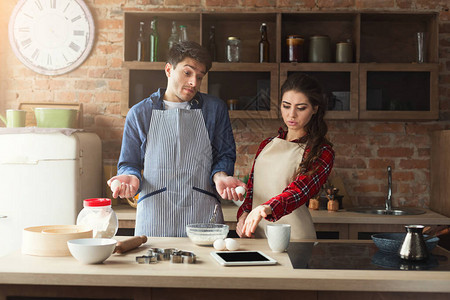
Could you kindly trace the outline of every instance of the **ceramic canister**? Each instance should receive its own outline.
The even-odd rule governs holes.
[[[336,44],[336,62],[339,63],[351,63],[353,59],[352,47],[351,43],[347,42],[340,42]]]
[[[323,63],[327,62],[331,62],[331,53],[330,38],[327,36],[313,36],[310,38],[309,55],[309,62]]]

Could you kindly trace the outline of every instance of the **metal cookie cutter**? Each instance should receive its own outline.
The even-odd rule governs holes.
[[[176,249],[172,248],[150,248],[152,249],[147,252],[150,253],[156,257],[158,261],[170,260],[171,258],[171,254],[177,251]]]
[[[180,252],[175,252],[170,255],[170,259],[171,263],[182,263],[183,261],[181,254],[178,253]]]
[[[163,253],[164,259],[165,260],[169,260],[171,259],[171,255],[175,252],[176,252],[178,251],[174,248],[162,248],[164,249],[160,249],[161,253]]]
[[[181,251],[182,260],[184,264],[192,264],[196,262],[196,256],[193,252],[185,251]]]
[[[148,263],[149,259],[148,260],[148,256],[136,256],[136,262],[140,264],[143,264]]]
[[[150,255],[144,255],[142,256],[137,256],[136,258],[136,262],[140,264],[145,264],[156,263],[157,261],[157,260],[156,256]]]

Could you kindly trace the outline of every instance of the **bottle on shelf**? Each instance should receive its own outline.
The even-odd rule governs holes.
[[[158,43],[159,37],[157,29],[157,18],[155,18],[151,21],[150,25],[149,44],[149,60],[150,62],[154,62],[158,61]]]
[[[211,26],[210,28],[209,39],[209,50],[211,57],[212,61],[216,61],[217,60],[216,55],[216,50],[215,33],[215,26]]]
[[[262,23],[260,29],[261,34],[261,38],[259,44],[259,62],[269,62],[269,55],[270,45],[267,36],[267,27],[266,23]]]
[[[172,25],[171,34],[169,37],[168,42],[168,49],[170,50],[174,44],[178,43],[179,39],[178,29],[177,26],[176,21],[172,21]]]
[[[180,25],[179,28],[180,32],[179,37],[179,42],[188,41],[187,31],[187,27],[184,25]]]
[[[144,23],[142,20],[140,23],[139,34],[139,36],[137,40],[137,61],[146,61],[147,59],[146,55],[147,51],[147,40],[144,34]]]

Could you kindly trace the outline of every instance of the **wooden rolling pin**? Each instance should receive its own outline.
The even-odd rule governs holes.
[[[130,250],[134,249],[147,242],[147,237],[144,235],[140,236],[135,236],[131,238],[121,241],[117,242],[115,249],[113,253],[114,253],[122,254]]]

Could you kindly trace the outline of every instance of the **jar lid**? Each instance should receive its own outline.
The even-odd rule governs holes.
[[[107,198],[92,198],[90,199],[85,199],[83,202],[84,207],[93,207],[110,206],[111,204],[111,199]]]
[[[238,37],[234,37],[230,36],[229,38],[228,36],[228,40],[239,40],[239,38]]]
[[[323,35],[314,35],[316,36],[311,36],[310,39],[329,39],[329,36]]]
[[[303,39],[302,36],[298,35],[294,35],[296,34],[292,35],[288,35],[288,37],[286,38],[291,39]]]

